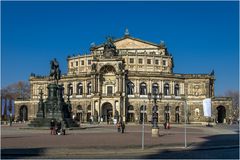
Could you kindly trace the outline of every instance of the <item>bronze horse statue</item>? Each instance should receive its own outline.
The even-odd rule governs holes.
[[[59,64],[56,59],[55,57],[53,61],[52,59],[50,62],[51,69],[50,67],[50,75],[49,76],[51,80],[51,76],[54,81],[55,79],[58,85],[58,80],[60,80],[61,74],[61,70],[59,68]]]

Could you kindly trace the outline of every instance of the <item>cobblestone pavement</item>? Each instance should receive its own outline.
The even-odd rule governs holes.
[[[50,135],[49,129],[28,129],[25,124],[14,124],[12,127],[8,126],[1,126],[1,144],[3,156],[11,155],[13,153],[17,155],[21,154],[26,156],[26,154],[32,155],[52,157],[51,158],[60,156],[67,157],[79,157],[79,155],[92,158],[97,155],[101,155],[106,158],[106,155],[126,155],[133,155],[137,153],[144,156],[147,153],[153,153],[158,149],[183,149],[184,145],[184,125],[173,125],[169,131],[160,126],[160,137],[154,138],[151,135],[151,125],[145,125],[144,144],[145,150],[141,151],[142,141],[142,125],[126,125],[126,132],[123,134],[117,132],[117,128],[113,125],[82,125],[82,129],[74,130],[67,130],[65,136]],[[238,146],[239,139],[238,134],[238,126],[223,126],[225,127],[217,126],[211,127],[187,125],[187,139],[188,149],[204,148],[206,147],[211,148],[231,146]]]

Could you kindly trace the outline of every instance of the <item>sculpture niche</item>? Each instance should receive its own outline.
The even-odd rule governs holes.
[[[43,93],[41,89],[40,92],[40,97],[38,105],[37,119],[36,117],[29,125],[33,127],[48,127],[52,119],[63,124],[68,128],[71,127],[75,127],[79,126],[73,121],[72,116],[72,109],[71,104],[69,98],[69,94],[67,103],[64,102],[64,97],[63,99],[64,93],[64,89],[63,85],[59,85],[58,82],[59,81],[61,76],[61,72],[59,68],[59,65],[56,59],[54,58],[55,59],[50,62],[51,66],[49,78],[49,79],[54,81],[47,86],[48,92],[48,96],[45,102],[43,102]]]

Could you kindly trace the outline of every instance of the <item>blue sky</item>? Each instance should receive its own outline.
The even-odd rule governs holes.
[[[173,55],[175,64],[174,73],[210,73],[213,68],[216,76],[215,87],[215,91],[216,95],[222,95],[228,90],[238,90],[239,80],[239,13],[238,2],[1,2],[1,83],[2,87],[20,80],[27,81],[31,72],[41,75],[47,75],[49,72],[49,64],[50,60],[56,57],[60,63],[61,71],[67,73],[67,63],[66,59],[68,55],[89,53],[90,44],[93,42],[99,44],[105,41],[105,37],[110,35],[116,38],[122,37],[126,26],[129,30],[131,36],[156,43],[164,40],[168,47],[169,52]]]

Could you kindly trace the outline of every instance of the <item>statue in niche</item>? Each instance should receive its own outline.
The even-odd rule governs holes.
[[[124,64],[122,63],[118,63],[119,70],[123,70],[124,68]]]
[[[92,71],[96,71],[96,64],[94,62],[91,66]]]

